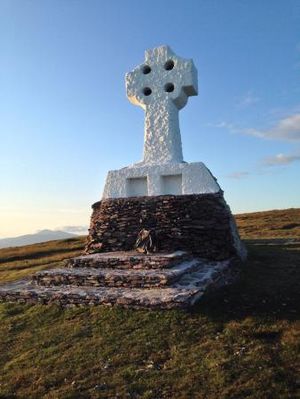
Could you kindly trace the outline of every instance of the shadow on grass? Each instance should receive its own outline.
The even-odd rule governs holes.
[[[289,243],[280,242],[281,246],[273,240],[245,240],[248,252],[248,258],[243,267],[240,277],[236,283],[232,285],[221,289],[216,293],[209,294],[195,306],[191,310],[191,314],[200,313],[204,314],[209,318],[226,321],[243,319],[249,316],[270,317],[278,319],[291,320],[297,320],[300,312],[300,289],[299,285],[300,277],[300,243],[293,242]]]

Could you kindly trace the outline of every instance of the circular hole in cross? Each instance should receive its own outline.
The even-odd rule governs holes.
[[[152,91],[149,87],[145,87],[143,90],[143,94],[146,96],[147,96],[151,95]]]
[[[174,67],[174,61],[171,59],[167,61],[166,62],[164,66],[165,70],[172,70]]]
[[[169,93],[174,91],[174,84],[172,83],[166,83],[164,87],[165,91]]]
[[[142,68],[143,75],[144,74],[149,74],[151,71],[151,69],[149,65],[144,65]]]

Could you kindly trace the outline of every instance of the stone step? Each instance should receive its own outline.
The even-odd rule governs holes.
[[[39,285],[48,286],[66,285],[83,286],[92,286],[99,287],[103,286],[110,287],[129,287],[140,288],[163,287],[171,284],[177,281],[186,273],[190,273],[202,267],[201,261],[194,259],[179,264],[168,269],[119,269],[83,267],[58,269],[47,270],[36,273],[33,277],[33,281]]]
[[[78,267],[110,268],[127,269],[160,269],[172,267],[183,261],[191,258],[192,256],[182,251],[178,251],[171,253],[162,253],[144,254],[133,251],[127,251],[125,252],[110,252],[85,255],[73,258],[68,261],[68,265],[73,268]]]
[[[39,303],[46,304],[55,303],[64,306],[105,305],[119,305],[123,307],[138,308],[156,308],[167,309],[180,307],[183,308],[192,304],[204,294],[200,289],[168,288],[156,288],[148,289],[130,288],[86,287],[62,286],[48,287],[38,286],[27,281],[11,284],[11,289],[0,289],[0,300],[10,302],[33,303]]]
[[[234,263],[232,264],[230,259],[222,262],[208,263],[204,264],[197,271],[190,273],[185,273],[181,279],[170,287],[162,288],[151,288],[147,289],[137,288],[119,288],[63,285],[47,287],[38,285],[27,279],[17,281],[0,285],[0,301],[27,303],[41,303],[46,304],[55,303],[61,306],[114,305],[118,305],[123,307],[138,308],[168,309],[173,308],[186,308],[194,303],[202,297],[205,293],[233,281],[236,276],[236,269]]]

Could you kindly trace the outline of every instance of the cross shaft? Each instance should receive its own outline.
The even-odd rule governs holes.
[[[144,155],[143,159],[143,163],[148,164],[160,164],[172,162],[183,162],[183,158],[179,122],[178,111],[186,105],[188,96],[197,95],[197,72],[192,60],[186,60],[179,57],[167,46],[162,46],[145,52],[145,63],[139,66],[126,75],[126,85],[127,95],[129,99],[133,104],[141,106],[145,111]]]

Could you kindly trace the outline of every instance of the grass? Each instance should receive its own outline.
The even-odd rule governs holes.
[[[32,306],[13,304],[0,304],[0,398],[149,398],[153,399],[170,398],[236,399],[241,398],[266,399],[299,398],[299,356],[300,326],[298,321],[300,298],[299,288],[300,274],[300,235],[297,227],[287,228],[282,227],[289,223],[297,224],[300,217],[300,210],[285,210],[281,221],[277,212],[237,216],[237,221],[250,253],[240,280],[235,285],[222,289],[215,295],[209,296],[188,312],[175,310],[169,311],[139,311],[100,307],[62,309],[57,306]],[[15,250],[0,250],[0,279],[6,281],[19,277],[18,273],[28,274],[45,267],[58,265],[66,257],[73,256],[83,247],[84,237],[77,240],[67,240],[21,248],[17,254]],[[275,224],[271,234],[269,227],[273,217]],[[291,212],[292,222],[285,222]]]
[[[56,267],[62,267],[67,259],[81,254],[84,248],[86,237],[81,237],[77,238],[73,238],[53,241],[38,244],[19,247],[0,249],[0,282],[6,282],[15,280],[41,270]]]
[[[237,215],[236,219],[241,236],[245,238],[256,239],[264,239],[275,238],[281,239],[296,238],[300,238],[300,209],[296,208],[290,208],[292,209],[280,210],[276,210],[261,212],[257,212]]]

